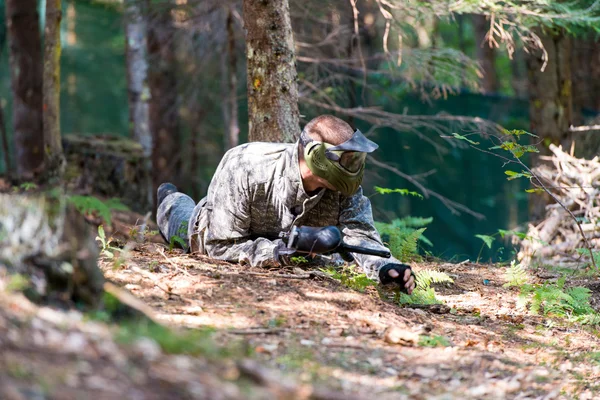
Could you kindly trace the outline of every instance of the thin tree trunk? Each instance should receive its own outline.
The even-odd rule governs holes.
[[[175,42],[173,38],[175,29],[171,16],[170,10],[163,2],[160,8],[149,8],[152,3],[148,2],[148,9],[153,17],[148,24],[148,55],[150,61],[148,79],[150,91],[149,113],[150,127],[153,142],[152,153],[154,197],[156,194],[156,190],[161,183],[168,181],[178,183],[178,175],[181,169],[181,144],[178,119],[177,82],[175,72]]]
[[[226,128],[225,145],[225,150],[235,147],[239,144],[239,130],[237,96],[237,60],[235,38],[233,14],[231,7],[227,9],[226,23],[227,31],[227,41],[225,45],[226,48],[222,56],[222,67],[224,87],[223,115]]]
[[[530,113],[531,131],[539,137],[534,139],[535,143],[542,142],[541,155],[551,154],[547,146],[551,143],[562,145],[565,150],[569,148],[572,136],[569,132],[569,128],[572,122],[572,88],[571,65],[571,41],[563,32],[553,35],[544,33],[538,30],[537,32],[541,39],[548,56],[548,61],[543,71],[541,69],[544,63],[541,51],[531,52],[527,59],[530,100]],[[529,209],[531,220],[537,220],[543,217],[546,205],[551,200],[544,196],[532,196]],[[538,157],[533,156],[531,164],[534,166],[541,162]]]
[[[243,0],[243,10],[246,35],[249,123],[249,141],[294,142],[300,134],[299,119],[297,76],[293,34],[290,18],[288,0],[274,1],[261,1]]]
[[[11,82],[13,98],[13,124],[16,152],[17,178],[22,181],[34,179],[41,171],[44,159],[43,144],[44,143],[42,113],[42,55],[38,13],[36,0],[6,0],[6,13],[9,42],[9,56],[11,71]]]
[[[473,15],[473,22],[475,33],[475,37],[477,52],[477,58],[483,70],[483,77],[481,81],[483,91],[486,93],[497,93],[499,86],[495,65],[495,49],[491,47],[487,40],[485,38],[490,26],[489,22],[484,15]]]
[[[151,179],[153,142],[150,129],[149,110],[150,91],[148,87],[148,80],[147,25],[148,10],[145,2],[138,0],[125,0],[125,23],[128,90],[130,136],[142,146],[145,159],[144,167],[148,173],[148,180],[142,184],[146,186],[147,204],[152,207],[155,188]]]
[[[7,177],[12,178],[13,172],[11,167],[9,151],[8,136],[5,123],[4,112],[2,105],[0,103],[0,133],[2,136],[2,144],[4,155],[5,168],[5,172]]]
[[[44,50],[43,95],[44,157],[45,157],[44,172],[46,179],[62,176],[66,163],[62,148],[60,124],[60,65],[61,53],[60,26],[62,18],[62,0],[46,0],[46,20]]]
[[[147,29],[147,11],[144,2],[137,0],[125,0],[126,11],[125,16],[127,68],[129,103],[130,136],[143,146],[145,156],[151,157],[152,151],[152,137],[149,126],[149,106],[148,101],[150,97],[148,83],[147,43],[146,39]]]

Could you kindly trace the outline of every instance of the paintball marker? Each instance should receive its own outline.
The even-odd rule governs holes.
[[[317,254],[325,254],[339,253],[342,258],[349,263],[355,260],[350,253],[355,253],[371,255],[387,258],[391,258],[391,253],[386,249],[375,249],[349,245],[344,243],[342,233],[336,226],[319,227],[299,226],[301,227],[294,226],[290,232],[283,235],[283,239],[287,239],[287,248],[298,253]]]

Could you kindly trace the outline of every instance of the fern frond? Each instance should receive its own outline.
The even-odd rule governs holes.
[[[436,294],[434,288],[429,287],[427,288],[416,288],[411,295],[408,295],[403,293],[400,295],[399,302],[401,304],[422,304],[426,305],[439,304],[443,303],[437,299]]]
[[[513,260],[510,266],[504,274],[504,278],[507,282],[502,286],[506,288],[513,286],[519,287],[525,285],[529,280],[529,276],[525,268],[519,263],[518,264]]]
[[[416,277],[416,283],[418,288],[424,289],[429,288],[432,283],[446,283],[444,282],[452,283],[454,282],[452,278],[447,274],[443,272],[429,269],[424,269],[426,270],[421,270],[415,273]]]

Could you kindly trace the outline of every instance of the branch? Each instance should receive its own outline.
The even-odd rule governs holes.
[[[418,188],[426,199],[432,196],[438,199],[455,215],[460,215],[461,211],[473,216],[480,220],[485,219],[485,216],[472,210],[466,206],[449,199],[442,195],[425,187],[412,176],[402,172],[396,168],[375,159],[371,156],[368,156],[368,161],[379,167],[387,170],[407,180]]]
[[[577,126],[577,127],[571,125],[569,128],[569,132],[579,132],[596,131],[600,131],[600,125],[581,126]]]

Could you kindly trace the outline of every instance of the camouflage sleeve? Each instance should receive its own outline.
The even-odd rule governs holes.
[[[273,241],[263,238],[252,240],[250,234],[252,188],[248,187],[247,176],[236,169],[236,160],[227,163],[228,158],[224,157],[211,182],[207,198],[207,226],[204,247],[207,254],[212,258],[256,266],[276,266],[280,263],[275,259],[274,250],[280,243],[280,239]]]
[[[364,195],[361,187],[353,196],[344,198],[340,205],[339,229],[344,233],[344,240],[347,244],[352,245],[380,249],[385,248],[379,234],[375,228],[372,213],[371,204],[368,198]],[[361,266],[368,277],[375,280],[379,279],[378,273],[380,268],[389,263],[399,263],[399,261],[393,257],[389,258],[352,253],[357,263]]]

